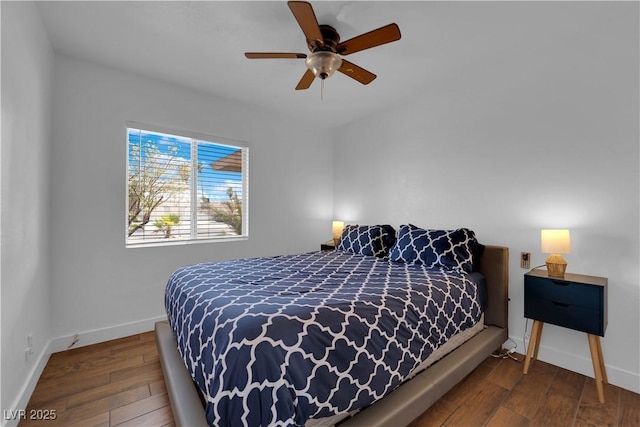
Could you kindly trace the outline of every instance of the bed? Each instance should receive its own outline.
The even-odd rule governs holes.
[[[336,251],[328,251],[190,265],[177,270],[166,285],[165,302],[169,321],[156,324],[157,344],[176,425],[188,426],[225,425],[332,425],[339,421],[344,426],[405,425],[411,422],[507,340],[508,248],[478,244],[471,230],[427,230],[406,224],[396,233],[391,226],[347,226]],[[462,344],[451,345],[459,336],[465,336]]]

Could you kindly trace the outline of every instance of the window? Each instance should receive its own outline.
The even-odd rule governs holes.
[[[248,148],[235,141],[193,134],[180,135],[152,130],[137,127],[127,127],[127,143],[128,151],[127,162],[128,176],[126,246],[141,246],[151,244],[181,243],[208,240],[232,239],[247,236],[247,180]]]

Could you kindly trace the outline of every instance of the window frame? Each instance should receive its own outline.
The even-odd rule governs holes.
[[[134,121],[126,121],[125,126],[125,159],[126,166],[124,231],[125,243],[125,248],[137,248],[212,243],[218,243],[231,241],[248,240],[249,236],[249,187],[248,183],[249,177],[249,144],[245,141],[215,136],[189,131],[178,130]],[[197,237],[197,193],[198,179],[192,180],[190,191],[190,219],[192,231],[190,238],[170,239],[163,241],[159,239],[146,242],[129,242],[128,232],[129,228],[129,189],[130,157],[129,152],[130,148],[129,133],[130,128],[152,133],[164,134],[191,140],[191,152],[193,153],[198,142],[205,142],[233,148],[242,149],[242,186],[242,195],[241,199],[242,213],[242,233],[238,235],[201,238],[193,237],[195,229]],[[197,171],[193,174],[197,176]]]

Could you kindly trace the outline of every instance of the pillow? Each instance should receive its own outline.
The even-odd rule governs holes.
[[[401,225],[398,234],[398,238],[389,255],[391,261],[425,265],[428,268],[442,267],[449,269],[470,272],[474,271],[474,259],[480,249],[474,231],[464,228],[453,230],[434,230],[422,229],[413,225]]]
[[[473,257],[473,271],[475,272],[479,271],[480,265],[480,260],[483,253],[485,249],[484,245],[476,241],[474,245],[472,245]]]
[[[377,225],[382,228],[382,237],[383,249],[385,252],[385,256],[387,256],[390,250],[396,242],[396,230],[390,225],[387,224],[383,225]]]
[[[347,225],[344,228],[336,249],[339,250],[352,253],[380,257],[384,257],[388,255],[390,248],[395,244],[395,229],[389,225],[360,226],[356,225]]]

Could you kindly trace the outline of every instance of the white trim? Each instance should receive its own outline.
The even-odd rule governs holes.
[[[247,147],[242,150],[242,167],[243,179],[242,183],[243,187],[242,192],[242,212],[243,222],[242,235],[248,238],[249,232],[249,164],[249,148]]]
[[[189,240],[197,240],[198,234],[198,202],[197,204],[198,196],[198,144],[192,140],[190,146],[191,150],[190,169],[191,176],[190,193],[190,233]]]
[[[7,413],[17,414],[19,410],[25,410],[29,400],[46,365],[52,352],[51,349],[51,340],[44,347],[33,366],[13,403],[12,403],[10,408],[2,408],[3,412],[1,422],[3,427],[16,427],[21,419],[17,417],[10,419],[5,418]]]
[[[127,128],[134,128],[154,132],[193,139],[237,147],[238,148],[248,148],[249,144],[245,141],[232,139],[213,135],[203,134],[195,132],[168,128],[134,121],[127,121],[125,124]]]
[[[586,376],[592,378],[594,377],[593,367],[589,352],[585,355],[579,355],[562,351],[552,347],[541,345],[539,350],[538,359],[551,364]],[[607,373],[607,378],[609,383],[633,392],[640,393],[640,373],[631,372],[617,367],[606,364],[606,356],[605,358],[605,365]],[[522,337],[509,337],[519,345],[523,342]],[[522,353],[526,354],[527,349],[523,349]]]
[[[166,315],[157,317],[130,322],[98,329],[91,330],[77,333],[78,337],[78,342],[72,347],[75,348],[86,346],[111,340],[125,337],[145,332],[152,331],[156,322],[160,321],[167,320]],[[73,341],[75,334],[53,338],[51,344],[52,353],[66,350]]]
[[[169,241],[164,241],[141,243],[134,243],[126,245],[126,249],[169,246],[182,245],[195,244],[218,243],[226,242],[231,241],[240,241],[247,240],[250,238],[247,236],[223,236],[215,238],[193,240],[181,239],[169,239]]]

